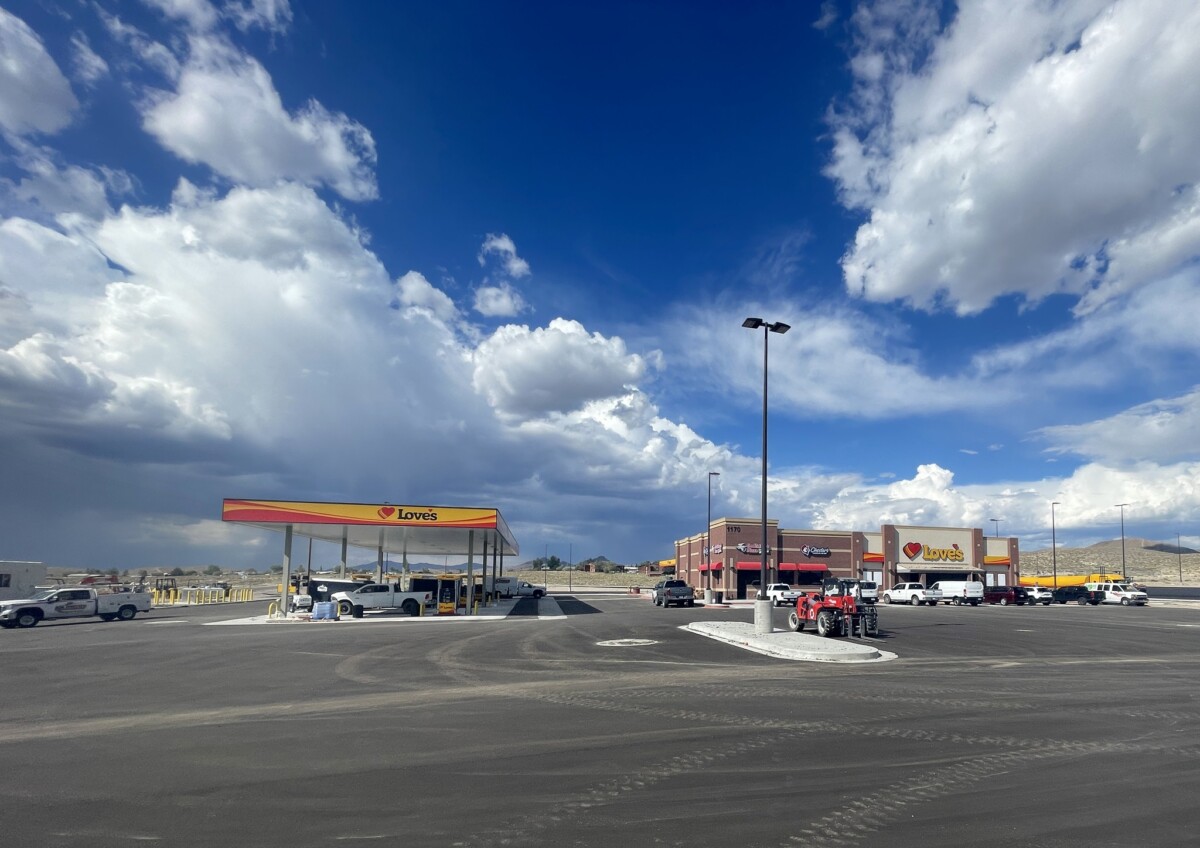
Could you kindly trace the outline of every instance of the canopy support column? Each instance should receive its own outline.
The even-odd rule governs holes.
[[[468,535],[467,585],[467,616],[472,614],[475,592],[475,586],[473,576],[474,536],[474,530],[469,530]]]
[[[489,539],[485,532],[483,542],[483,547],[481,563],[481,572],[483,591],[483,602],[486,607],[490,599],[490,593],[488,590],[488,569],[487,565],[488,559],[488,545]]]
[[[280,599],[280,607],[279,611],[282,616],[286,617],[288,613],[291,575],[291,557],[293,537],[293,524],[286,524],[284,543],[282,566],[282,589]]]

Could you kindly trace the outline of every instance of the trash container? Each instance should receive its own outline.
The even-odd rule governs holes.
[[[723,591],[714,591],[714,603],[718,604],[723,603]]]
[[[364,609],[362,605],[355,604],[352,608],[352,617],[359,619],[363,618],[363,611]]]

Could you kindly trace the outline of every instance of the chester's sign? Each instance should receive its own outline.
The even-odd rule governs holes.
[[[903,546],[902,550],[911,562],[919,559],[929,562],[963,562],[965,558],[964,552],[956,543],[947,548],[935,548],[912,540]]]

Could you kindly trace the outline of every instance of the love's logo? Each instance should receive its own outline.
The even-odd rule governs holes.
[[[386,506],[378,509],[378,514],[381,518],[386,519],[391,518],[395,514],[396,510],[394,507]]]
[[[923,548],[922,544],[918,542],[908,542],[902,549],[905,555],[911,560],[915,559],[921,552]]]

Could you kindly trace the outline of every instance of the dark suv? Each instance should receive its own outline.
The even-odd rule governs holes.
[[[1091,590],[1083,585],[1060,586],[1054,590],[1052,599],[1054,603],[1064,604],[1074,602],[1080,605],[1098,605],[1102,598],[1103,593]]]
[[[984,586],[983,603],[1006,605],[1023,605],[1028,604],[1032,605],[1036,603],[1024,587],[1003,585],[999,586]]]

